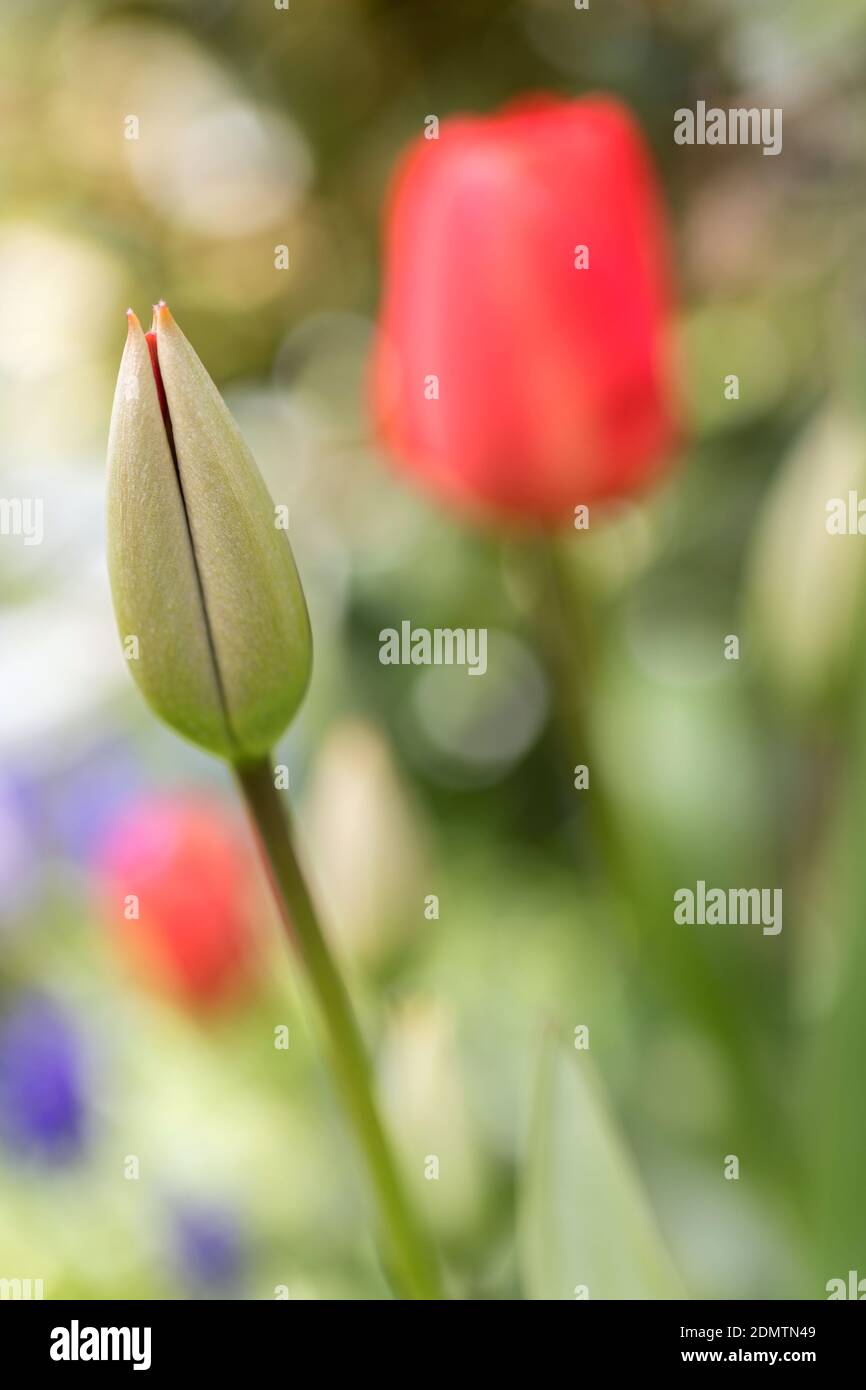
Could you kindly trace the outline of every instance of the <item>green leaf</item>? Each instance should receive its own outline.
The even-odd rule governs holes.
[[[674,1299],[687,1297],[664,1246],[640,1179],[611,1119],[586,1052],[573,1052],[552,1036],[545,1043],[533,1108],[520,1217],[520,1254],[526,1297],[538,1300],[565,1300],[588,1296],[577,1291],[585,1285],[590,1299]]]

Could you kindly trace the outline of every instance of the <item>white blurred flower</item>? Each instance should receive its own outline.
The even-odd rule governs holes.
[[[321,749],[306,796],[302,820],[328,929],[354,958],[371,961],[425,927],[424,898],[432,889],[425,873],[426,843],[419,812],[402,783],[385,741],[373,726],[355,718],[336,726]]]
[[[23,221],[7,223],[0,230],[0,295],[7,320],[15,329],[0,336],[0,372],[30,382],[66,368],[68,364],[97,356],[103,347],[122,282],[114,260],[97,246],[42,224]]]
[[[204,110],[190,108],[185,93],[174,94],[162,74],[143,106],[141,121],[147,125],[148,138],[128,142],[127,151],[133,175],[143,195],[167,219],[195,233],[213,239],[240,236],[272,226],[292,212],[308,187],[313,169],[309,149],[299,129],[283,114],[231,98],[211,101]]]
[[[480,1201],[480,1162],[472,1131],[469,1108],[460,1069],[455,1020],[451,1012],[437,1000],[417,995],[405,1001],[393,1017],[386,1042],[383,1061],[384,1100],[391,1116],[391,1126],[412,1186],[430,1224],[441,1233],[463,1234],[478,1212]]]
[[[837,409],[829,409],[811,424],[785,461],[769,493],[754,533],[745,601],[757,655],[779,689],[796,702],[811,702],[843,680],[851,657],[855,625],[862,592],[866,554],[859,537],[830,535],[826,527],[828,501],[836,497],[847,501],[850,490],[866,497],[866,431]]]
[[[69,157],[104,178],[130,176],[144,198],[166,221],[209,240],[240,237],[283,222],[306,192],[312,173],[312,154],[300,129],[278,110],[248,100],[233,74],[179,28],[151,20],[123,19],[109,25],[84,27],[71,34],[52,93],[50,115],[60,138],[67,142],[70,127],[76,131]]]

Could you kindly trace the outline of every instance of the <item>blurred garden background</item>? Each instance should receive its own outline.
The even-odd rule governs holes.
[[[381,1092],[418,1206],[439,1242],[453,1296],[478,1299],[675,1297],[824,1298],[828,1280],[865,1270],[866,1064],[866,540],[826,533],[826,501],[866,487],[866,85],[866,11],[857,0],[669,0],[513,0],[446,5],[376,0],[179,0],[136,4],[6,0],[0,13],[0,497],[44,499],[44,541],[0,535],[0,1279],[43,1279],[46,1298],[387,1299],[363,1178],[321,1062],[315,1015],[282,940],[228,772],[157,723],[130,682],[112,617],[104,557],[105,442],[128,304],[145,320],[163,296],[235,413],[276,501],[284,503],[314,628],[314,677],[300,717],[282,746],[305,859],[375,1056]],[[380,287],[382,210],[394,163],[432,115],[491,110],[528,91],[567,96],[612,92],[632,109],[652,150],[673,225],[686,434],[675,467],[642,498],[595,510],[587,533],[566,528],[553,542],[562,583],[592,615],[593,651],[582,692],[592,758],[563,723],[539,617],[539,569],[524,537],[465,519],[401,477],[374,443],[365,392]],[[784,109],[784,151],[676,146],[673,112],[698,102]],[[409,618],[416,626],[489,629],[489,671],[381,666],[378,633]],[[694,883],[783,889],[784,929],[676,926],[672,894]],[[158,908],[135,923],[122,914],[133,881]],[[575,789],[574,766],[589,761],[590,790]],[[727,635],[740,637],[739,660],[723,659]]]

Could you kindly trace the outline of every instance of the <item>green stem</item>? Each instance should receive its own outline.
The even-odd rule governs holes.
[[[374,1099],[370,1065],[347,990],[323,934],[314,905],[296,855],[290,817],[274,784],[270,761],[263,761],[234,769],[259,839],[281,914],[302,959],[319,1006],[329,1040],[332,1069],[350,1117],[377,1196],[387,1252],[387,1262],[406,1297],[433,1301],[443,1297],[437,1257],[431,1239],[415,1219]]]

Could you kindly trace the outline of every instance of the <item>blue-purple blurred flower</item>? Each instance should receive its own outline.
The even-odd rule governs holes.
[[[27,789],[22,779],[5,773],[0,775],[0,915],[13,913],[25,905],[34,887],[36,879],[36,858],[33,846],[32,818]]]
[[[181,1276],[194,1292],[200,1295],[229,1296],[239,1285],[243,1264],[243,1244],[239,1222],[233,1214],[220,1206],[208,1204],[184,1205],[176,1206],[174,1214],[174,1231],[176,1254]]]
[[[16,1000],[7,1011],[0,1013],[0,1139],[14,1151],[52,1162],[62,1162],[76,1157],[83,1147],[86,1127],[83,1054],[80,1038],[65,1012],[49,999],[35,996]]]
[[[113,741],[91,752],[87,758],[64,771],[45,794],[54,846],[58,852],[75,862],[89,868],[95,853],[113,824],[128,803],[138,795],[143,782],[142,768],[130,749],[120,741]]]

